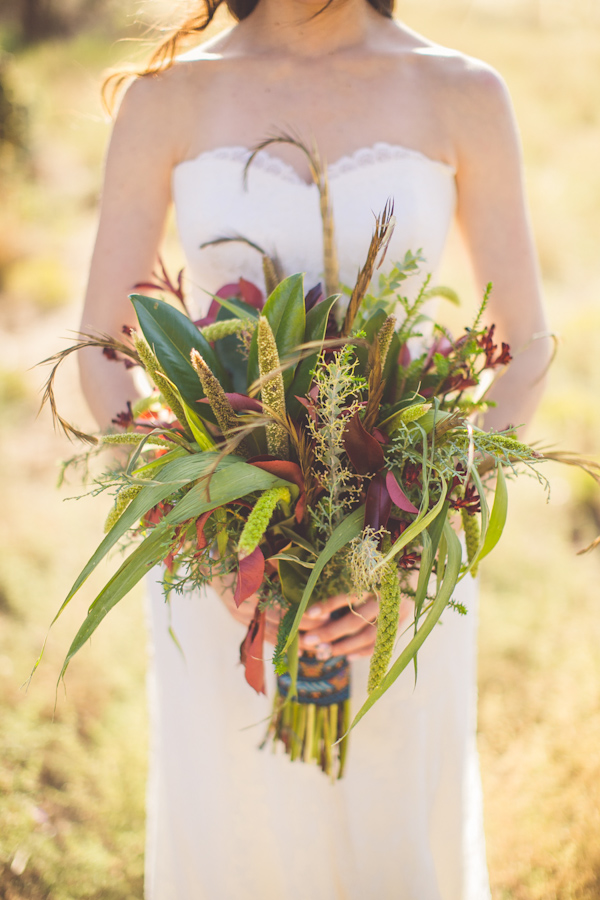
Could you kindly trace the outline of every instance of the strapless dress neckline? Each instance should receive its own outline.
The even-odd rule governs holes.
[[[449,163],[434,158],[420,151],[404,145],[380,141],[367,146],[361,147],[336,159],[333,163],[327,164],[328,179],[333,180],[353,172],[360,171],[367,167],[392,160],[409,159],[446,169],[453,178],[457,170]],[[232,144],[219,146],[200,152],[194,156],[181,161],[173,167],[173,172],[186,166],[195,165],[211,159],[228,161],[245,164],[253,151],[249,146]],[[254,167],[269,172],[287,182],[302,185],[307,188],[315,188],[314,183],[305,181],[293,165],[266,150],[259,150],[253,162]]]

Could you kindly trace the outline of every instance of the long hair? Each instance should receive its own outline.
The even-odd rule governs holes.
[[[260,0],[202,0],[197,11],[183,21],[181,25],[171,31],[155,48],[146,66],[140,69],[126,69],[112,72],[105,78],[102,88],[102,96],[103,102],[108,111],[112,112],[117,97],[124,84],[132,77],[140,77],[156,74],[171,67],[183,46],[205,30],[211,23],[219,7],[224,4],[235,19],[239,21],[250,15]],[[369,4],[379,13],[386,18],[393,18],[395,0],[368,0]],[[323,8],[326,9],[334,0],[328,0]]]

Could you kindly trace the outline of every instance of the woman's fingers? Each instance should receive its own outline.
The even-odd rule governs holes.
[[[363,629],[355,634],[338,641],[332,645],[330,655],[345,655],[350,657],[351,659],[371,655],[374,648],[376,629],[371,626],[365,626]],[[323,648],[321,655],[325,652]]]
[[[349,605],[358,605],[371,595],[365,593],[360,599],[354,596],[346,594],[341,594],[326,599],[315,604],[308,609],[302,619],[302,628],[310,626],[315,619],[321,619],[327,617],[336,610]]]
[[[357,606],[352,607],[345,615],[337,619],[329,619],[318,627],[301,635],[300,642],[301,649],[308,650],[313,650],[323,644],[328,644],[359,632],[363,630],[366,626],[375,632],[373,626],[378,613],[378,603],[372,596],[367,601]],[[346,597],[346,604],[354,598]]]

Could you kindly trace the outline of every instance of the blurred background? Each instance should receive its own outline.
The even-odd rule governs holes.
[[[145,645],[143,602],[140,592],[124,600],[72,665],[64,688],[55,685],[68,644],[100,582],[115,568],[112,560],[51,631],[44,659],[28,688],[24,686],[46,637],[48,625],[82,565],[97,544],[109,500],[69,499],[83,492],[76,480],[57,491],[58,463],[78,450],[54,432],[48,410],[36,418],[45,372],[34,364],[64,347],[78,324],[86,270],[91,252],[103,154],[110,127],[98,100],[101,71],[124,60],[144,58],[148,23],[167,15],[174,21],[173,2],[120,3],[115,0],[2,0],[0,15],[0,577],[0,897],[9,900],[131,900],[142,897],[144,800],[146,766]],[[481,572],[479,740],[483,772],[489,862],[495,900],[591,900],[600,896],[600,554],[574,555],[600,531],[600,499],[583,475],[547,465],[553,493],[549,504],[536,481],[524,477],[511,486],[509,525],[500,547]],[[401,0],[399,12],[406,22],[435,40],[488,61],[502,72],[512,93],[523,136],[527,184],[552,327],[561,340],[545,400],[528,435],[546,445],[596,454],[600,452],[600,91],[600,2],[593,0]],[[75,365],[67,365],[57,385],[61,412],[84,429],[94,427],[79,394]],[[465,293],[463,322],[468,323],[474,301],[459,248],[453,241],[443,278]],[[180,258],[171,232],[165,253],[173,268]]]

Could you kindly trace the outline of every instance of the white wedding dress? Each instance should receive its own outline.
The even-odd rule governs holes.
[[[406,671],[352,733],[346,775],[333,786],[317,767],[292,762],[283,754],[258,749],[272,702],[273,682],[268,699],[257,695],[246,683],[238,659],[245,628],[232,619],[213,591],[173,597],[166,605],[159,585],[150,583],[152,648],[151,685],[152,738],[148,814],[146,900],[485,900],[490,897],[485,857],[480,784],[475,740],[477,591],[469,575],[454,594],[470,609],[466,618],[449,609],[420,652],[417,687],[412,669]],[[199,244],[224,235],[242,234],[278,256],[286,273],[305,272],[307,289],[319,281],[322,256],[317,189],[304,183],[291,167],[263,152],[253,164],[245,190],[241,174],[249,151],[237,147],[216,149],[175,167],[173,189],[180,238],[187,256],[193,303],[206,309],[206,293],[242,276],[263,287],[261,261],[257,252],[237,242],[201,250]],[[438,265],[455,205],[454,171],[448,166],[401,147],[379,144],[336,162],[329,170],[342,281],[352,285],[366,253],[376,214],[392,195],[397,223],[385,264],[402,259],[406,250],[423,250],[429,272]],[[352,664],[354,709],[364,700],[368,660]],[[174,630],[181,651],[168,633]]]

